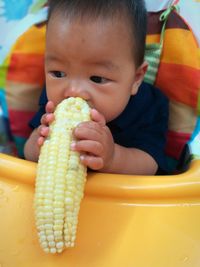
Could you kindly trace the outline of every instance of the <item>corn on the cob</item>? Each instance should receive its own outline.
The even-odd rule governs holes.
[[[36,225],[38,232],[40,244],[45,252],[55,253],[59,253],[63,251],[64,247],[73,247],[75,242],[80,204],[83,194],[87,171],[86,167],[81,164],[79,154],[78,152],[70,150],[70,146],[73,140],[72,133],[73,129],[81,122],[90,120],[90,112],[88,104],[82,98],[72,98],[72,97],[62,101],[57,107],[55,111],[55,120],[50,126],[50,133],[48,137],[41,148],[37,169],[34,204]]]

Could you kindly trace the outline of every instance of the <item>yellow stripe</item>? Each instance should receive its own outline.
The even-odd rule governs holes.
[[[10,109],[12,109],[22,111],[37,111],[38,107],[38,102],[42,89],[38,84],[32,84],[20,83],[9,81],[7,81],[6,86],[6,96],[8,105]]]
[[[168,63],[180,64],[188,66],[199,69],[199,65],[197,53],[197,46],[195,40],[193,36],[189,31],[182,29],[167,29],[165,33],[163,50],[162,59],[163,62]]]
[[[175,101],[170,101],[169,107],[170,111],[169,125],[169,129],[175,132],[177,132],[192,133],[194,129],[196,122],[196,115],[193,108],[190,107],[181,103],[179,103]]]
[[[34,54],[44,54],[45,48],[45,35],[46,27],[44,26],[39,27],[33,26],[19,38],[15,45],[13,49],[13,52],[17,53]]]

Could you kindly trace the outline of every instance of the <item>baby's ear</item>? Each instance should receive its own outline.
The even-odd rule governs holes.
[[[148,63],[145,61],[136,69],[134,82],[132,86],[131,94],[134,95],[137,93],[138,89],[142,82],[144,78],[144,76],[146,72],[148,67]]]

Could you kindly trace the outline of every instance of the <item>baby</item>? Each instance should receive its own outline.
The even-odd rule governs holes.
[[[80,161],[92,170],[97,170],[101,172],[152,175],[160,171],[167,171],[166,160],[164,152],[168,119],[168,102],[164,95],[156,88],[142,82],[148,65],[144,60],[145,43],[147,16],[144,1],[138,0],[49,0],[49,14],[47,26],[45,62],[46,86],[40,98],[40,109],[30,124],[34,129],[25,145],[24,153],[27,160],[38,161],[40,148],[49,132],[49,124],[55,119],[53,114],[56,105],[66,98],[71,97],[80,97],[86,100],[91,108],[91,115],[92,121],[79,124],[73,133],[77,141],[72,144],[71,149],[81,152]]]

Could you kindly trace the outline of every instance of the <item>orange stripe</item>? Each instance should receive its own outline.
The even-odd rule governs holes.
[[[18,53],[39,54],[44,54],[45,48],[45,34],[46,28],[45,26],[41,27],[39,27],[33,26],[19,38],[14,47],[13,50],[14,53]]]
[[[200,71],[197,70],[192,68],[181,65],[169,64],[161,62],[160,66],[159,67],[157,78],[155,83],[169,98],[169,99],[177,101],[195,108],[197,107],[197,102],[200,80]]]
[[[166,63],[170,63],[181,64],[193,67],[194,68],[200,68],[198,59],[197,54],[197,46],[194,38],[191,32],[181,29],[169,29],[165,31],[164,44],[162,57],[162,61]]]
[[[197,54],[198,52],[198,56],[199,66],[200,64],[200,48],[198,48]]]
[[[148,34],[146,37],[146,42],[147,44],[158,43],[160,42],[160,34]]]
[[[18,54],[14,53],[11,58],[10,67],[8,71],[7,78],[9,80],[13,81],[26,83],[31,84],[38,84],[43,85],[44,83],[44,55],[28,54]]]
[[[162,61],[166,63],[169,63],[182,64],[196,68],[200,68],[199,64],[198,55],[197,57],[198,52],[196,42],[194,38],[192,33],[187,30],[181,29],[169,29],[165,31],[164,42],[162,57]],[[160,41],[160,35],[158,34],[148,34],[146,38],[146,43],[148,44],[155,43],[159,43]]]

